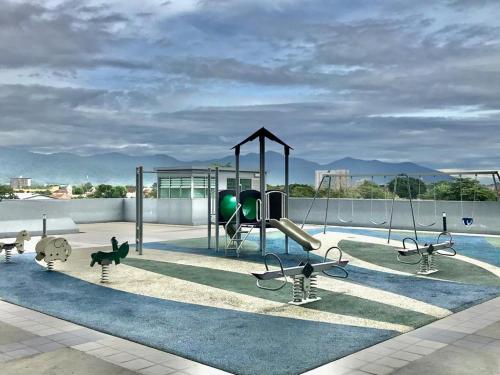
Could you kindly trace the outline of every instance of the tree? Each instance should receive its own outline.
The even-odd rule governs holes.
[[[88,193],[89,192],[93,189],[93,185],[89,182],[86,183],[80,186],[82,187],[84,193]]]
[[[151,190],[149,192],[146,196],[146,198],[157,198],[157,183],[155,182],[152,186]]]
[[[115,186],[103,184],[101,184],[97,186],[95,191],[93,195],[94,198],[122,198],[126,197],[127,191],[125,187],[121,186]]]
[[[73,187],[72,191],[73,195],[83,195],[84,193],[84,191],[82,187],[80,186],[76,186],[74,187]]]
[[[470,178],[461,178],[459,177],[448,183],[448,200],[481,201],[496,201],[496,193],[486,187],[482,186],[478,180]]]
[[[315,193],[315,189],[310,185],[304,184],[291,184],[289,187],[291,197],[314,197]]]
[[[408,185],[409,183],[410,187],[411,198],[417,198],[419,191],[421,195],[425,194],[427,187],[424,181],[413,177],[399,176],[397,179],[396,195],[402,198],[409,198]],[[396,184],[396,178],[395,178],[388,183],[388,188],[391,193],[394,193],[394,188]]]
[[[373,182],[365,180],[360,185],[355,188],[356,194],[359,197],[365,199],[384,199],[388,197],[386,189]]]
[[[0,200],[7,199],[18,199],[13,190],[9,185],[0,185]]]

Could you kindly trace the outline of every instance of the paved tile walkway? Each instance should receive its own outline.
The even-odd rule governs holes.
[[[3,363],[58,350],[62,348],[71,348],[139,374],[148,375],[213,375],[228,373],[165,352],[102,333],[0,300],[0,370]],[[413,364],[431,357],[433,353],[443,350],[457,354],[447,361],[456,361],[458,355],[462,366],[468,361],[467,354],[476,350],[499,359],[488,367],[488,372],[482,372],[477,367],[473,370],[475,375],[484,375],[500,374],[500,297],[455,314],[408,333],[399,336],[320,367],[306,373],[310,375],[369,375],[406,374],[405,369]],[[439,361],[437,365],[446,367],[446,359],[434,355],[431,362]],[[450,374],[458,374],[451,367]],[[491,368],[498,368],[498,372],[492,372]]]
[[[488,356],[498,357],[498,362],[490,363],[496,373],[489,369],[482,373],[480,368],[475,368],[470,372],[463,372],[478,375],[487,375],[500,374],[500,297],[462,311],[405,334],[401,335],[308,372],[307,375],[381,375],[406,373],[404,369],[411,366],[418,361],[434,365],[437,372],[428,372],[426,373],[439,374],[458,374],[457,369],[451,368],[444,370],[447,366],[447,362],[454,362],[452,358],[430,356],[436,352],[442,350],[447,352],[454,351],[462,360],[457,362],[465,368],[467,361],[471,361],[480,354],[472,351],[466,352],[459,349],[477,349],[486,354],[484,361],[488,361]]]
[[[31,310],[8,303],[0,300],[0,361],[0,374],[3,363],[58,350],[62,348],[72,348],[137,373],[147,375],[164,375],[168,374],[177,375],[211,375],[228,374],[222,371],[164,352],[119,338],[102,333]],[[69,372],[61,372],[62,375]]]

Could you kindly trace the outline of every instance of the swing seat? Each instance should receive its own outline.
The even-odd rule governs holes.
[[[462,220],[464,225],[466,226],[470,226],[472,225],[474,220],[473,219],[472,217],[463,217]]]

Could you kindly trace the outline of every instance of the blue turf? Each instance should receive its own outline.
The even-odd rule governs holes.
[[[235,373],[244,374],[296,374],[379,342],[395,335],[392,331],[355,327],[268,316],[170,301],[123,292],[93,284],[56,272],[47,272],[34,262],[33,254],[15,255],[15,264],[0,264],[0,298],[8,301],[95,329],[145,344]]]

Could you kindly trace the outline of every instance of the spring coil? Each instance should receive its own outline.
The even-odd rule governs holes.
[[[54,266],[54,261],[49,261],[47,266],[47,270],[50,271],[54,271],[55,267]]]
[[[317,286],[318,284],[317,275],[311,275],[310,278],[310,286],[308,298],[313,299],[317,298]]]
[[[294,276],[293,283],[293,302],[301,302],[303,299],[303,279],[300,277]]]
[[[432,254],[430,254],[429,257],[429,270],[437,270],[436,259],[436,257]]]
[[[430,270],[429,263],[429,254],[422,254],[422,259],[420,263],[420,267],[419,272],[422,273],[426,273]]]
[[[109,265],[106,264],[101,266],[102,267],[101,278],[101,283],[109,283]]]
[[[5,263],[11,263],[11,258],[12,256],[11,249],[5,249]]]

